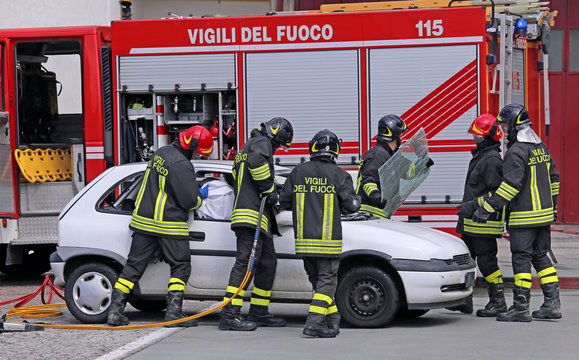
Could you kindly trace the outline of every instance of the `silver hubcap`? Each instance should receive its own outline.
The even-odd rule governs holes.
[[[107,277],[97,272],[91,272],[81,275],[73,285],[73,300],[78,309],[84,313],[90,315],[97,315],[102,313],[109,307],[113,288]]]

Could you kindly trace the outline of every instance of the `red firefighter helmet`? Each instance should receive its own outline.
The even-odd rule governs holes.
[[[496,118],[489,114],[482,114],[474,120],[469,129],[468,133],[474,134],[482,136],[488,136],[494,139],[495,141],[499,141],[503,135],[501,129],[495,125]]]
[[[188,150],[190,149],[192,144],[197,146],[195,150],[202,155],[206,156],[210,155],[213,149],[213,137],[210,131],[202,126],[193,126],[188,129],[180,133],[179,136],[180,144],[183,149]],[[198,141],[193,141],[194,137]]]

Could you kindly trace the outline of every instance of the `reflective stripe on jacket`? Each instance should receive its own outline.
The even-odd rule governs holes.
[[[337,257],[341,256],[342,246],[341,212],[354,212],[358,210],[354,200],[355,196],[352,179],[348,173],[329,159],[321,157],[299,165],[295,167],[287,178],[280,196],[280,203],[282,207],[288,210],[292,209],[296,253],[305,256]]]
[[[149,162],[135,202],[135,207],[129,228],[135,231],[157,236],[180,239],[188,239],[189,235],[187,222],[189,210],[198,208],[202,202],[196,180],[194,165],[182,153],[176,144],[171,144],[158,149]]]

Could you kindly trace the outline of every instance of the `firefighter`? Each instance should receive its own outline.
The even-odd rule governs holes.
[[[231,330],[248,331],[255,330],[258,326],[281,327],[285,325],[285,320],[273,316],[268,310],[277,264],[277,260],[272,235],[278,232],[274,214],[274,207],[277,203],[278,199],[274,177],[273,155],[280,146],[290,147],[293,136],[292,124],[284,118],[276,117],[260,125],[259,129],[253,129],[250,138],[236,156],[233,167],[233,175],[236,182],[234,207],[232,215],[231,226],[237,237],[237,251],[235,263],[231,271],[224,301],[232,298],[244,279],[251,252],[259,214],[261,199],[267,195],[267,202],[260,225],[259,241],[254,266],[254,287],[251,296],[249,314],[247,320],[243,320],[240,315],[245,288],[223,308],[218,326],[219,330]]]
[[[334,300],[338,280],[337,275],[342,247],[341,212],[350,213],[357,212],[361,204],[360,197],[355,194],[352,180],[349,174],[335,163],[340,151],[341,141],[330,130],[321,130],[308,142],[311,161],[301,164],[294,168],[287,179],[280,196],[280,205],[287,210],[293,209],[293,224],[295,239],[295,252],[303,257],[304,267],[313,287],[314,293],[303,333],[309,336],[325,338],[335,337],[339,332],[340,315]]]
[[[557,201],[559,190],[559,176],[548,149],[531,127],[531,123],[527,110],[520,104],[509,104],[500,111],[497,121],[507,134],[508,145],[503,164],[503,180],[498,189],[489,196],[473,214],[473,222],[486,223],[494,213],[498,212],[503,206],[508,205],[508,218],[507,227],[510,238],[510,245],[512,256],[512,263],[515,279],[513,305],[505,312],[497,315],[497,321],[520,322],[528,322],[532,320],[529,312],[530,292],[532,283],[531,264],[535,269],[540,279],[545,301],[538,310],[533,312],[531,317],[541,319],[561,319],[559,292],[559,283],[556,270],[547,255],[551,245],[550,224],[556,219]]]
[[[378,125],[378,133],[376,137],[377,143],[364,156],[362,161],[360,161],[356,190],[357,194],[361,196],[362,202],[360,212],[366,213],[381,218],[389,218],[391,214],[387,214],[384,209],[387,201],[382,199],[380,181],[378,170],[387,160],[391,158],[401,145],[401,134],[408,129],[407,125],[399,116],[393,115],[386,115],[379,120]],[[429,158],[426,165],[428,168],[435,163]],[[409,179],[414,175],[408,174]]]
[[[504,225],[504,215],[502,209],[494,213],[484,225],[473,222],[471,218],[474,212],[484,202],[484,196],[498,188],[502,180],[502,159],[500,153],[500,140],[503,134],[499,127],[495,123],[496,118],[489,114],[483,114],[475,119],[468,130],[473,136],[476,147],[472,152],[472,158],[469,164],[465,183],[463,199],[458,212],[459,217],[456,230],[468,247],[471,255],[476,261],[487,283],[489,301],[485,308],[477,310],[476,314],[480,317],[494,317],[499,313],[507,310],[504,294],[504,289],[501,271],[498,266],[496,238],[502,237]],[[458,310],[469,314],[473,312],[472,295],[465,305],[451,308],[451,310]]]
[[[136,200],[132,218],[129,227],[134,231],[133,239],[126,263],[114,287],[107,323],[113,326],[126,325],[130,322],[123,313],[129,294],[144,272],[158,250],[162,252],[164,259],[169,263],[171,276],[168,286],[167,303],[165,321],[171,321],[186,317],[181,313],[185,287],[191,272],[188,223],[188,211],[200,207],[202,200],[202,196],[197,185],[195,170],[190,160],[196,152],[205,156],[211,154],[213,146],[213,138],[208,130],[200,126],[194,126],[179,134],[179,140],[157,149],[149,162]],[[188,327],[197,325],[197,320],[192,320],[171,325],[167,327]]]

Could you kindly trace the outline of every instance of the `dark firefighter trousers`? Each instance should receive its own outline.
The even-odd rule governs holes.
[[[528,228],[519,228],[509,229],[510,245],[512,256],[512,265],[516,284],[517,286],[518,274],[528,274],[527,276],[521,275],[522,282],[521,286],[531,288],[531,280],[530,276],[532,264],[541,279],[541,283],[543,283],[543,277],[557,275],[552,267],[552,263],[547,254],[551,246],[551,230],[550,225],[545,226]],[[545,269],[550,269],[544,274]]]
[[[271,291],[274,281],[277,265],[277,256],[275,250],[273,239],[260,233],[256,252],[254,265],[251,277],[247,282],[244,289],[223,309],[222,316],[232,318],[240,315],[246,288],[251,282],[253,277],[254,285],[251,298],[250,314],[255,315],[262,315],[267,313],[271,295]],[[237,250],[235,263],[231,271],[229,281],[224,300],[225,301],[232,297],[241,284],[247,271],[249,258],[251,254],[255,232],[255,230],[248,228],[237,228],[235,232],[237,239]]]
[[[179,240],[148,235],[138,232],[134,232],[133,238],[127,261],[119,278],[127,280],[134,284],[139,280],[145,271],[148,265],[153,259],[160,248],[163,258],[170,266],[171,279],[178,279],[183,282],[178,286],[178,290],[182,291],[189,278],[191,271],[191,254],[188,240]]]
[[[326,317],[333,318],[333,322],[339,323],[340,316],[334,299],[337,287],[338,281],[337,273],[339,268],[340,258],[334,257],[317,257],[303,256],[304,267],[314,291],[313,299],[310,306],[308,316],[306,322],[307,325],[318,325],[323,323]]]
[[[462,234],[462,239],[469,249],[471,256],[477,263],[480,271],[485,278],[499,270],[497,255],[498,250],[497,243],[497,239],[488,237],[476,237],[464,234]]]

